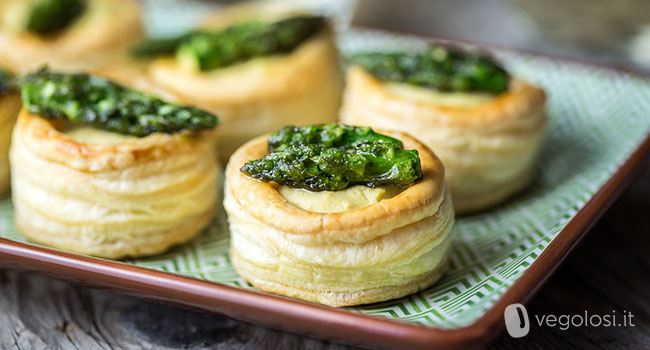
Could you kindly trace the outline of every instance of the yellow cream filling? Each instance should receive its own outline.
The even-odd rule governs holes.
[[[107,145],[119,143],[121,142],[135,139],[137,137],[124,135],[85,126],[66,126],[62,132],[69,137],[76,141],[94,145]]]
[[[365,186],[354,186],[345,190],[337,191],[326,191],[316,192],[284,186],[280,186],[279,191],[282,196],[291,204],[305,210],[320,213],[335,213],[353,210],[365,207],[369,205],[377,203],[384,199],[388,199],[397,195],[402,189],[395,186],[391,186],[372,188]]]
[[[493,99],[494,95],[488,93],[474,92],[442,92],[430,89],[410,85],[401,83],[394,83],[390,82],[385,84],[386,89],[391,93],[402,98],[420,102],[432,103],[443,106],[465,108],[471,108],[489,101]]]
[[[257,79],[263,76],[277,74],[277,70],[281,70],[284,56],[277,54],[253,58],[242,62],[236,63],[208,71],[201,71],[194,69],[194,62],[187,62],[183,61],[183,55],[181,59],[176,61],[177,64],[175,68],[180,72],[193,75],[197,78],[202,78],[206,80],[218,81],[224,84],[242,84],[251,79]]]

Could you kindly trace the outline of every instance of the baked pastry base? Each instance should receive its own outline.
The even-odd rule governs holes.
[[[220,173],[216,159],[214,141],[214,130],[197,133],[157,134],[109,144],[88,144],[76,140],[59,131],[50,121],[29,114],[22,110],[15,128],[11,150],[12,187],[16,226],[23,235],[38,243],[78,253],[114,259],[158,254],[177,244],[188,241],[208,225],[214,216],[218,199],[218,177]]]
[[[188,242],[211,223],[215,213],[215,208],[199,216],[190,218],[178,226],[165,231],[157,231],[131,237],[127,239],[123,237],[97,237],[97,241],[93,242],[93,237],[88,237],[88,234],[77,232],[69,233],[42,229],[44,222],[33,223],[36,219],[40,221],[42,214],[29,207],[19,204],[16,208],[15,223],[18,230],[32,242],[57,248],[66,251],[112,259],[118,259],[126,257],[141,257],[157,255],[166,251],[171,247]]]
[[[434,150],[445,166],[446,174],[454,202],[454,209],[459,214],[479,211],[501,203],[531,183],[536,173],[536,163],[546,131],[547,120],[544,109],[545,95],[542,90],[525,82],[513,78],[510,90],[488,101],[472,107],[457,107],[443,106],[432,102],[405,98],[391,93],[384,83],[358,67],[350,67],[347,77],[347,84],[341,116],[342,122],[354,125],[369,125],[377,128],[409,132]]]
[[[291,204],[279,194],[276,184],[260,182],[241,173],[239,169],[246,161],[266,155],[266,136],[255,139],[241,147],[232,157],[226,171],[225,197],[224,204],[228,217],[231,234],[231,256],[235,267],[242,277],[261,290],[287,295],[332,306],[343,306],[377,302],[400,297],[430,286],[442,275],[451,241],[451,229],[455,218],[450,195],[444,180],[444,171],[440,162],[428,148],[405,134],[390,132],[381,132],[403,140],[406,149],[417,149],[420,153],[424,177],[395,196],[359,209],[336,213],[319,213],[303,210]]]
[[[397,285],[384,287],[372,288],[350,292],[307,290],[294,287],[266,279],[260,275],[254,272],[254,268],[248,265],[245,260],[241,259],[236,252],[231,251],[231,257],[234,267],[243,278],[253,284],[256,288],[267,292],[274,293],[335,307],[339,307],[374,303],[376,302],[395,299],[418,292],[431,286],[442,277],[447,267],[447,257],[437,266],[430,272],[422,276],[418,276],[410,281]]]

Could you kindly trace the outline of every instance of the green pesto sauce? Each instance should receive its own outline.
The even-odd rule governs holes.
[[[371,128],[332,124],[303,127],[288,126],[270,136],[268,140],[268,154],[260,159],[247,162],[241,169],[243,173],[265,182],[273,181],[281,185],[315,191],[334,191],[343,190],[354,185],[362,185],[373,187],[388,185],[408,186],[422,177],[420,159],[417,150],[404,150],[402,141],[374,132]]]
[[[434,46],[422,52],[416,53],[390,53],[370,52],[354,55],[349,58],[350,63],[361,66],[365,70],[374,76],[382,80],[403,83],[445,92],[486,92],[496,94],[504,92],[508,89],[509,79],[508,73],[496,63],[486,56],[473,53],[463,53],[459,51],[453,51],[441,46]]]

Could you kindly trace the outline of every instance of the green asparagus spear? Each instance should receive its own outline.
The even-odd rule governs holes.
[[[488,57],[477,54],[467,54],[450,50],[441,46],[435,46],[419,53],[387,53],[371,52],[354,55],[349,58],[350,63],[358,65],[379,79],[410,84],[442,91],[477,91],[497,94],[508,90],[509,77],[506,71]]]
[[[218,31],[193,31],[174,38],[152,39],[147,39],[135,47],[131,53],[137,57],[153,57],[175,53],[177,58],[182,64],[191,69],[205,71],[214,69],[229,65],[255,57],[290,52],[321,29],[325,22],[324,18],[315,16],[297,16],[271,23],[265,23],[256,21],[237,24]]]
[[[66,28],[83,14],[87,5],[85,0],[38,0],[33,6],[29,14],[26,27],[27,31],[29,31],[44,36],[58,33]]]
[[[105,79],[87,74],[68,74],[52,72],[45,67],[38,71],[27,75],[21,79],[23,107],[30,113],[49,119],[65,119],[75,123],[85,124],[116,133],[141,137],[156,133],[174,133],[183,130],[196,131],[216,127],[219,121],[216,116],[194,107],[186,107],[164,101],[158,98],[132,90]]]
[[[273,134],[269,139],[269,153],[263,158],[247,162],[240,170],[246,174],[262,181],[272,181],[283,185],[315,191],[336,191],[345,189],[352,185],[363,185],[371,187],[386,185],[407,186],[421,178],[422,174],[418,150],[404,150],[401,141],[375,132],[372,129],[331,124],[299,128],[287,127]]]
[[[199,31],[192,31],[174,37],[158,38],[147,38],[135,45],[131,50],[132,56],[139,58],[156,57],[166,55],[173,55],[181,44],[196,35],[203,33]]]

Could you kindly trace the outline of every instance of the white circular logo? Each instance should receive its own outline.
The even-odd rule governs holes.
[[[506,328],[509,335],[514,338],[520,338],[526,336],[529,332],[530,328],[530,324],[526,308],[522,304],[516,303],[518,304],[512,304],[507,307],[504,312],[504,316]]]

